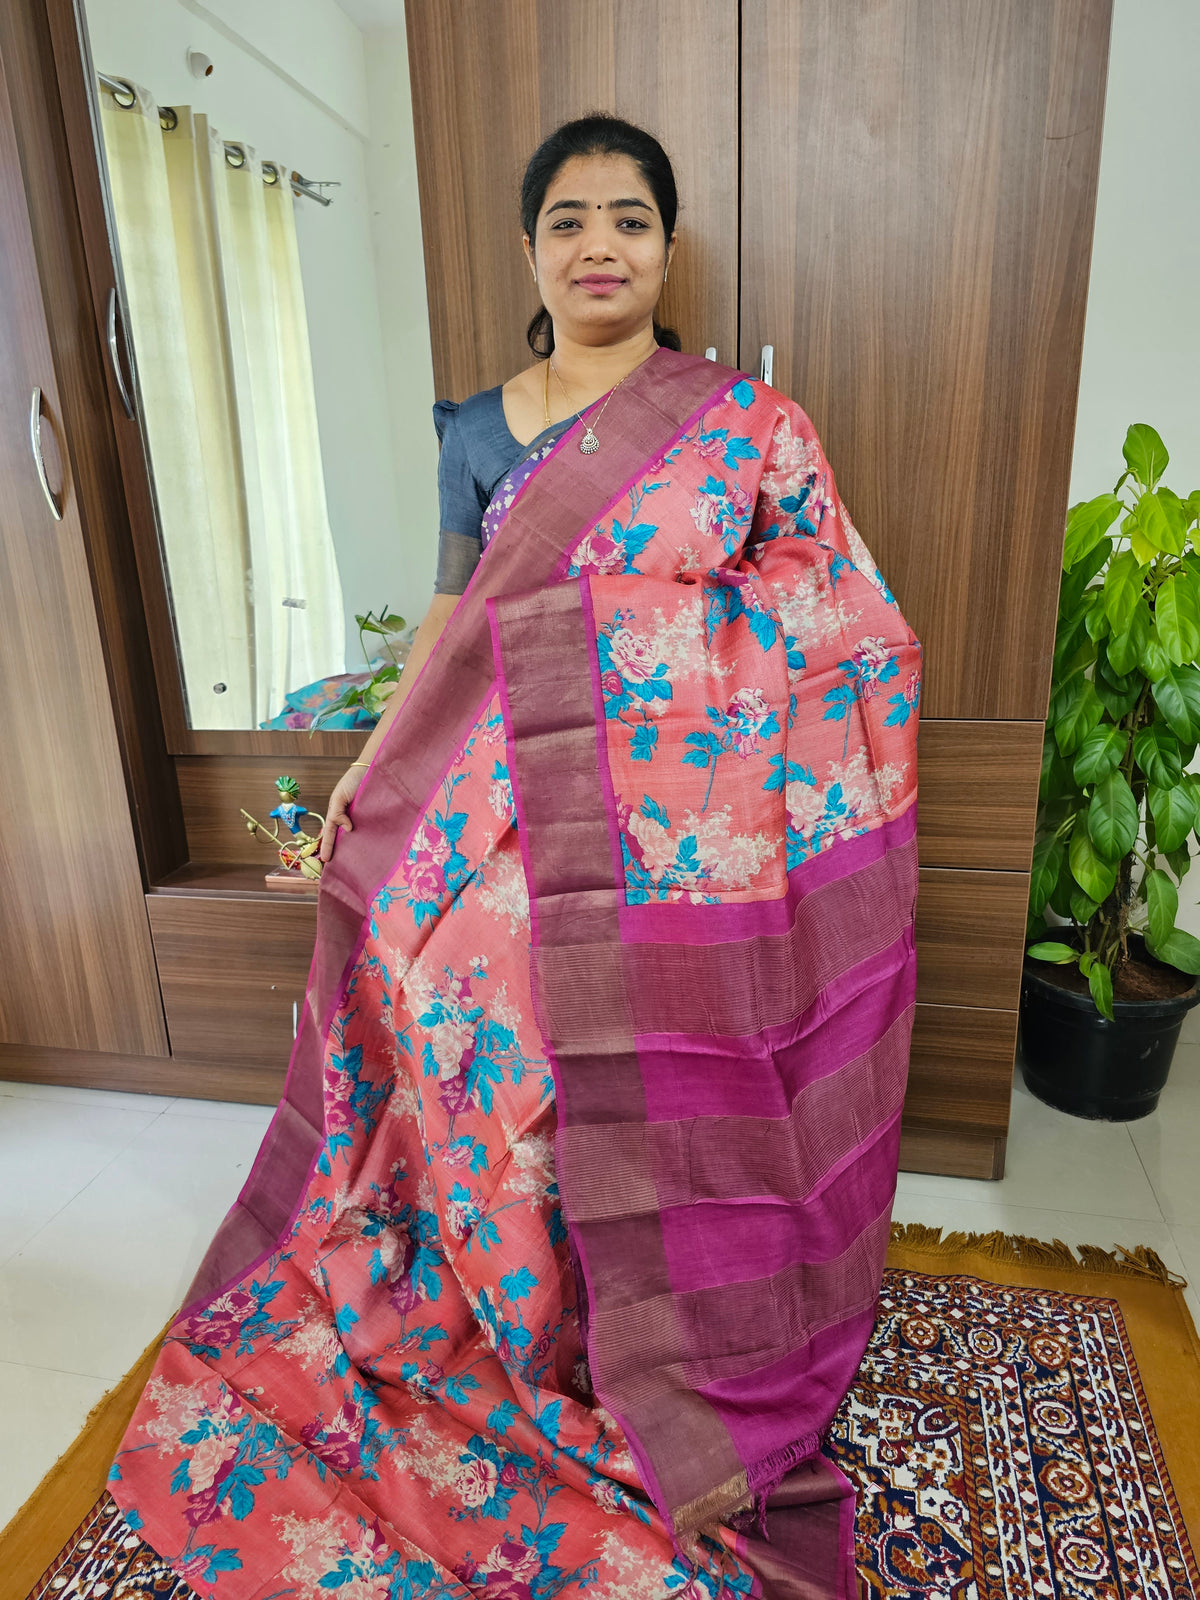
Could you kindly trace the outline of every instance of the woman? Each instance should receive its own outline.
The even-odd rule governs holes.
[[[809,421],[789,399],[733,370],[686,355],[652,315],[674,248],[675,192],[668,158],[647,133],[596,115],[562,127],[534,153],[523,187],[524,247],[545,306],[528,331],[538,362],[498,389],[439,407],[443,525],[438,587],[396,695],[330,804],[316,952],[287,1090],[246,1188],[212,1245],[119,1453],[113,1491],[131,1520],[201,1595],[407,1597],[856,1596],[851,1486],[818,1449],[869,1338],[888,1232],[914,989],[915,744],[920,648],[847,516]]]

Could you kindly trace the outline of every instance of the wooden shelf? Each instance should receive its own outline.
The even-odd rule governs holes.
[[[174,871],[150,887],[148,894],[251,900],[283,904],[312,904],[317,899],[317,885],[306,891],[280,891],[266,888],[264,880],[272,862],[268,854],[259,866],[240,862],[190,862]]]

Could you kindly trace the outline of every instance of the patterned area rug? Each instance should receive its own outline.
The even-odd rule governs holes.
[[[1200,1582],[1117,1297],[892,1267],[885,1276],[876,1329],[856,1383],[832,1427],[828,1449],[859,1486],[858,1561],[864,1596],[902,1600],[1200,1600]],[[192,1591],[169,1571],[105,1495],[30,1595],[30,1600],[190,1600]],[[1063,1247],[1008,1240],[950,1240],[913,1229],[896,1231],[920,1249],[920,1234],[935,1255],[961,1257],[964,1248],[1007,1262],[1007,1277],[1039,1256],[1078,1275],[1081,1289],[1096,1280]],[[1157,1281],[1153,1288],[1169,1295],[1169,1275],[1151,1252],[1140,1251],[1121,1260],[1093,1251],[1093,1267]],[[1177,1377],[1193,1391],[1187,1410],[1195,1417],[1196,1368]]]

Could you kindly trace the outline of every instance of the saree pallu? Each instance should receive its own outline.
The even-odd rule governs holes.
[[[727,367],[659,348],[613,398],[599,454],[581,455],[578,423],[511,472],[492,500],[484,559],[366,776],[321,887],[316,952],[286,1090],[245,1189],[212,1244],[115,1461],[111,1489],[131,1522],[200,1595],[525,1600],[855,1596],[852,1489],[819,1447],[867,1344],[884,1263],[913,1012],[917,715],[921,649],[846,513],[809,420],[782,394]]]

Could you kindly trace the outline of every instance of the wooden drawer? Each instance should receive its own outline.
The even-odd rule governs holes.
[[[293,1006],[302,1006],[316,930],[316,903],[282,903],[169,894],[150,894],[147,902],[172,1055],[199,1061],[222,1061],[285,1068],[293,1039]]]
[[[1009,1116],[1017,1026],[1016,1011],[918,1003],[915,1009],[908,1082],[903,1118],[900,1169],[988,1179],[1002,1177]]]
[[[918,1004],[915,1009],[905,1113],[905,1122],[969,1128],[994,1136],[1007,1132],[1018,1013],[1006,1010]]]
[[[1041,722],[921,719],[918,732],[918,850],[921,866],[996,869],[1028,872],[1031,866],[1043,733]]]
[[[1019,1000],[1029,886],[1028,872],[972,871],[924,867],[920,870],[916,911],[917,995],[918,1002],[1016,1011]]]

